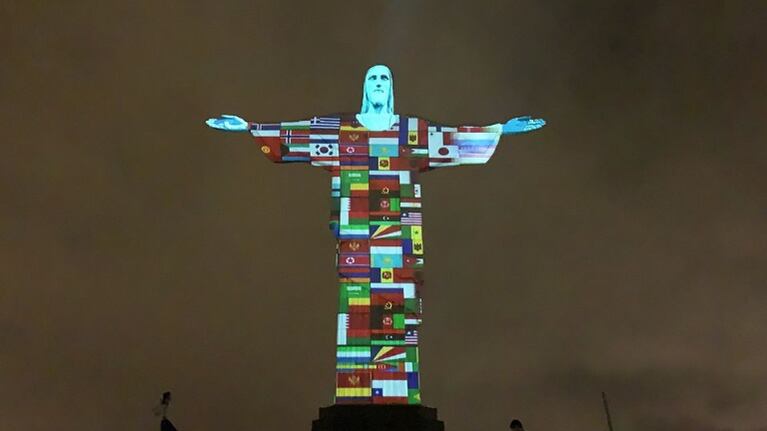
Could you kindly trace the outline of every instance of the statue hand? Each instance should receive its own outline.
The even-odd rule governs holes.
[[[523,116],[514,118],[508,121],[501,127],[504,134],[514,134],[525,133],[542,128],[546,123],[546,121],[542,119],[535,119],[528,116]]]
[[[247,121],[237,116],[233,115],[222,115],[217,118],[211,118],[206,121],[206,123],[209,127],[214,128],[219,130],[240,132],[243,131],[247,131],[249,126]]]

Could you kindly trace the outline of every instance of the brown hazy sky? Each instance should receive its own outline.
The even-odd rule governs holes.
[[[0,4],[0,430],[146,430],[158,427],[149,410],[166,388],[175,392],[171,416],[181,430],[308,430],[320,406],[332,403],[336,304],[334,240],[328,231],[329,175],[318,167],[271,165],[246,136],[211,131],[202,122],[211,115],[233,112],[253,121],[289,120],[359,108],[362,74],[371,63],[386,63],[393,68],[397,111],[452,124],[488,124],[526,113],[545,117],[550,124],[538,134],[504,138],[489,165],[438,170],[423,177],[427,258],[422,356],[423,403],[437,408],[449,431],[506,430],[511,417],[520,417],[530,431],[605,430],[600,392],[608,392],[616,431],[767,431],[767,60],[767,7],[763,1],[636,2],[408,1],[80,1],[62,2],[25,0]]]

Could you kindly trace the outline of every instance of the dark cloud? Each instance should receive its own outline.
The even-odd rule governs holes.
[[[318,407],[332,402],[335,298],[332,237],[327,233],[328,177],[320,169],[270,165],[244,137],[208,131],[201,121],[217,113],[236,113],[253,120],[286,120],[359,108],[361,75],[370,63],[389,63],[396,77],[396,109],[447,123],[490,123],[528,112],[550,121],[541,133],[507,139],[487,166],[439,170],[424,176],[428,259],[422,353],[424,402],[438,408],[449,429],[505,429],[511,417],[521,417],[528,429],[605,429],[600,393],[608,392],[616,430],[765,431],[767,352],[767,290],[766,163],[767,65],[764,26],[767,10],[760,2],[639,3],[602,1],[550,4],[519,2],[456,3],[394,0],[366,2],[139,2],[13,3],[0,5],[0,116],[4,124],[0,184],[0,429],[144,429],[155,426],[149,410],[164,389],[175,391],[171,413],[180,429],[308,427]]]
[[[641,419],[639,422],[639,429],[649,429],[661,431],[731,431],[739,428],[729,425],[717,426],[710,423],[706,423],[690,418],[678,418],[673,420],[653,419]],[[748,431],[764,431],[765,427],[751,429]]]

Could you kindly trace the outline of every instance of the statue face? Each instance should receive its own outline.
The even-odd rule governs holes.
[[[368,101],[374,105],[386,105],[389,100],[391,89],[391,73],[388,67],[381,65],[370,67],[366,75],[365,82],[365,91]]]

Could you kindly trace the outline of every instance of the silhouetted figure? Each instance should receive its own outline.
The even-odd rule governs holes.
[[[510,425],[510,429],[513,431],[524,431],[524,428],[522,424],[518,419],[515,419],[511,421]]]
[[[163,418],[161,422],[161,431],[177,431],[177,430],[173,424],[167,418]]]
[[[177,431],[176,427],[172,423],[166,416],[169,405],[171,400],[171,392],[164,392],[162,396],[160,404],[153,409],[156,416],[162,415],[161,426],[161,431]]]

